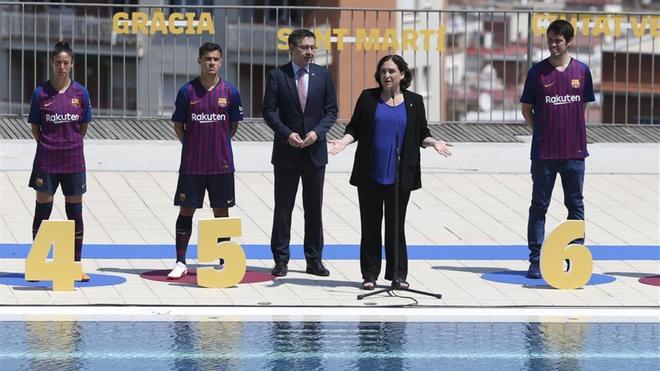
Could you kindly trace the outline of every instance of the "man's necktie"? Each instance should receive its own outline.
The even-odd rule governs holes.
[[[307,95],[305,82],[304,77],[306,70],[302,68],[297,71],[297,86],[298,94],[302,110],[304,113],[306,101]]]

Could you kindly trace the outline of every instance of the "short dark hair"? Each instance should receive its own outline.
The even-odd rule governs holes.
[[[67,41],[59,41],[54,47],[52,52],[51,55],[51,62],[58,55],[63,52],[69,55],[73,61],[74,57],[74,53],[69,44]]]
[[[315,34],[309,30],[307,29],[297,29],[293,31],[292,32],[288,38],[288,44],[291,45],[298,46],[302,39],[307,38],[305,37],[310,37],[315,39]]]
[[[574,36],[574,29],[571,23],[565,20],[561,19],[555,19],[548,27],[547,32],[551,32],[556,35],[562,35],[567,42],[571,41]]]
[[[374,75],[376,81],[381,89],[383,86],[380,80],[380,71],[382,66],[386,61],[391,60],[396,64],[400,72],[403,72],[404,76],[400,83],[400,86],[402,90],[406,89],[411,85],[413,78],[412,74],[409,68],[407,63],[401,56],[397,55],[387,55],[380,59],[377,65],[376,71]]]
[[[222,49],[219,44],[218,44],[214,42],[206,42],[200,46],[199,49],[198,55],[201,59],[206,53],[214,51],[219,51],[221,58],[223,54]]]

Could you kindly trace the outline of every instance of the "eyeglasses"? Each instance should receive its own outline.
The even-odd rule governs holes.
[[[306,52],[307,51],[313,52],[317,51],[318,47],[313,45],[301,45],[303,46],[294,45],[294,46],[302,51]]]

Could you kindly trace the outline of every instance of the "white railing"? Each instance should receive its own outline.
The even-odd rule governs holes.
[[[563,13],[556,9],[549,13],[532,10],[463,10],[441,9],[411,10],[389,9],[352,9],[324,7],[211,6],[196,9],[142,5],[64,4],[0,2],[0,81],[7,80],[0,87],[0,115],[26,114],[31,94],[36,85],[50,76],[48,53],[59,39],[70,40],[76,55],[73,77],[88,87],[96,111],[112,117],[166,117],[170,114],[176,90],[199,72],[196,60],[198,46],[205,41],[216,41],[224,48],[222,75],[240,89],[247,118],[260,118],[265,76],[268,70],[288,60],[285,37],[290,29],[304,27],[316,31],[319,48],[315,62],[331,69],[338,93],[341,120],[348,119],[360,90],[375,85],[373,74],[377,60],[385,54],[401,54],[408,62],[414,75],[412,89],[424,96],[429,122],[522,122],[519,100],[527,70],[532,64],[548,56],[544,28],[559,12],[576,24],[576,38],[570,53],[591,67],[597,101],[588,106],[588,123],[639,124],[660,123],[660,83],[656,83],[660,62],[656,57],[660,52],[660,13],[611,14],[595,12]]]

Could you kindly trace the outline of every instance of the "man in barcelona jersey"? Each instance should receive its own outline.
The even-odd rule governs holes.
[[[532,67],[528,73],[521,98],[522,113],[528,126],[533,129],[531,152],[531,172],[533,185],[531,206],[529,210],[528,229],[528,241],[530,266],[526,277],[537,279],[541,277],[539,262],[541,247],[544,239],[545,221],[557,173],[560,175],[564,193],[564,203],[568,210],[568,220],[584,220],[583,187],[585,168],[585,159],[588,155],[586,143],[585,110],[586,103],[595,101],[591,74],[587,65],[571,57],[567,51],[573,41],[574,31],[573,26],[566,20],[555,20],[548,26],[547,39],[550,56]],[[579,239],[576,243],[584,243]]]
[[[219,71],[222,63],[222,49],[217,43],[207,42],[200,46],[197,60],[200,67],[200,76],[188,82],[179,89],[172,118],[176,134],[182,145],[181,159],[178,181],[174,204],[181,207],[176,223],[176,265],[168,275],[168,279],[178,279],[187,274],[186,253],[192,229],[192,219],[195,211],[203,206],[205,191],[208,191],[210,203],[215,217],[228,217],[228,207],[234,206],[234,165],[231,139],[237,130],[238,122],[243,120],[243,112],[238,90],[220,77]]]
[[[33,136],[37,143],[37,149],[28,186],[36,190],[36,201],[32,232],[34,239],[43,220],[48,220],[52,211],[55,192],[60,184],[65,198],[65,211],[67,218],[75,223],[74,261],[81,261],[83,234],[82,196],[86,191],[86,173],[83,146],[83,140],[92,117],[89,93],[82,85],[72,80],[69,76],[74,62],[74,53],[67,42],[61,41],[55,45],[51,55],[52,74],[51,79],[40,84],[33,94],[28,118]],[[84,273],[79,281],[89,281],[89,276]]]

